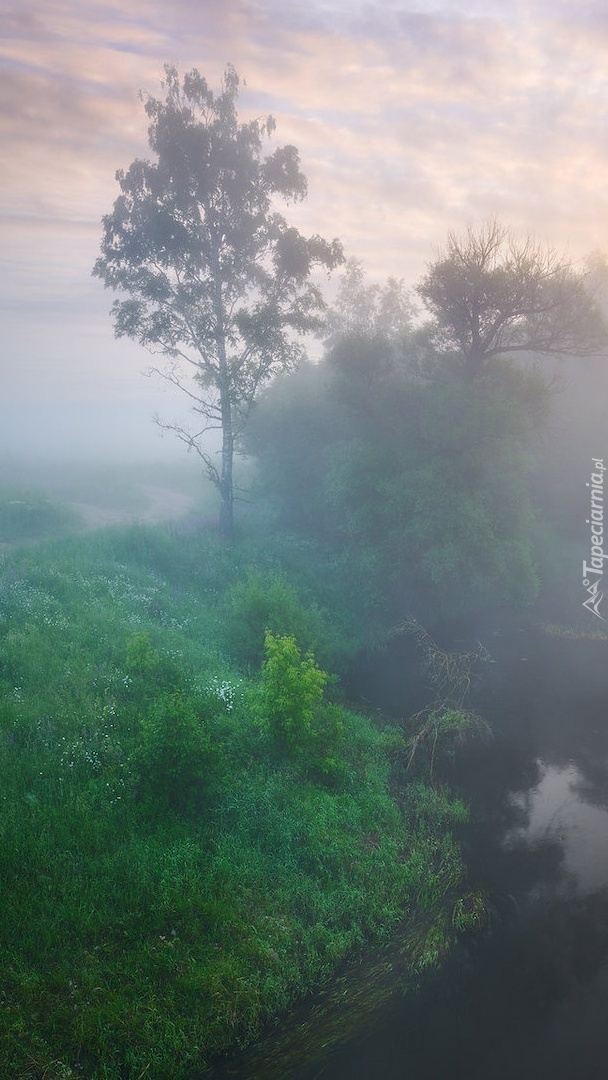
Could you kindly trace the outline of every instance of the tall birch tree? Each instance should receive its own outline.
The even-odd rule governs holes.
[[[294,367],[302,352],[301,335],[320,329],[324,302],[314,269],[331,270],[343,260],[341,243],[303,235],[275,210],[275,198],[295,203],[305,198],[308,187],[295,146],[281,146],[266,155],[262,151],[276,130],[273,117],[241,123],[237,114],[239,79],[232,66],[226,69],[221,88],[216,94],[195,68],[180,79],[176,68],[166,65],[163,101],[147,96],[143,102],[149,121],[148,138],[155,160],[135,160],[127,171],[116,172],[120,193],[110,214],[104,217],[101,252],[92,273],[118,294],[112,309],[116,336],[128,336],[162,357],[163,365],[151,369],[187,396],[196,419],[193,428],[158,421],[199,455],[220,496],[220,532],[228,539],[233,535],[234,450],[260,387],[277,372]],[[214,428],[221,430],[220,460],[206,448],[205,433]]]

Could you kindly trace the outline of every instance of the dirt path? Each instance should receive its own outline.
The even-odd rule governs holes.
[[[85,502],[71,502],[67,504],[78,513],[87,529],[92,529],[132,522],[140,522],[146,524],[158,524],[163,522],[177,520],[186,516],[192,508],[193,501],[191,496],[183,492],[178,492],[152,485],[143,485],[141,490],[148,502],[147,506],[133,510],[109,508]]]
[[[190,493],[157,485],[143,484],[137,488],[135,506],[131,511],[128,507],[106,507],[90,502],[69,500],[61,504],[75,511],[77,518],[75,523],[67,531],[72,534],[86,532],[108,527],[139,523],[153,525],[169,522],[183,521],[186,531],[191,531],[195,522],[199,528],[203,525],[210,527],[215,526],[215,518],[194,516],[195,497]],[[39,536],[0,542],[0,555],[7,554],[15,548],[34,545],[51,538],[48,534]]]

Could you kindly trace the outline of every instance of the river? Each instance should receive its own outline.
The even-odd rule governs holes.
[[[493,737],[458,754],[447,778],[471,806],[471,821],[463,841],[472,886],[488,895],[489,918],[484,930],[459,943],[440,972],[423,977],[415,990],[405,993],[387,977],[387,993],[364,1023],[348,1023],[353,1000],[345,993],[342,1037],[335,1041],[335,1029],[323,1052],[312,1037],[316,1005],[304,1006],[287,1031],[272,1033],[250,1053],[217,1074],[243,1080],[456,1080],[504,1080],[549,1077],[553,1080],[591,1080],[606,1075],[608,1004],[608,640],[592,636],[570,636],[559,629],[503,620],[502,625],[485,625],[479,635],[492,656],[473,691],[471,705],[492,723]],[[385,656],[374,656],[355,681],[354,689],[394,717],[416,701],[412,647],[398,641]],[[378,962],[361,971],[378,978]]]

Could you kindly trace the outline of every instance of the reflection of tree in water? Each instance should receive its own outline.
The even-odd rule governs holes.
[[[573,790],[579,800],[599,809],[608,810],[608,779],[605,762],[595,766],[590,762],[581,763],[577,761],[577,767],[581,775],[581,780],[573,786]]]
[[[604,810],[608,809],[608,773],[605,707],[608,672],[605,663],[606,642],[584,640],[552,640],[535,630],[506,641],[504,654],[490,672],[490,703],[486,686],[476,702],[492,720],[496,735],[491,745],[472,744],[457,761],[457,783],[472,795],[471,847],[466,860],[490,892],[495,913],[487,943],[477,939],[466,946],[475,953],[475,969],[463,975],[465,984],[446,1014],[433,1017],[449,1047],[453,1038],[453,1074],[497,1080],[551,1076],[551,1080],[590,1080],[604,1073],[605,1030],[608,1014],[608,889],[547,902],[564,883],[565,844],[557,835],[545,836],[533,843],[523,835],[506,846],[500,842],[506,834],[527,829],[531,803],[524,797],[541,783],[543,761],[560,770],[575,766],[581,779],[572,786],[573,797]],[[467,1038],[476,1042],[474,1060],[468,1059]],[[456,978],[458,955],[447,960]]]
[[[531,842],[525,834],[530,822],[531,805],[525,796],[541,782],[542,770],[539,761],[530,756],[529,750],[499,733],[489,742],[471,743],[460,756],[454,767],[450,782],[465,798],[471,809],[471,818],[462,840],[469,874],[474,884],[486,889],[496,912],[509,911],[515,899],[518,906],[522,898],[533,892],[539,893],[558,884],[562,873],[565,846],[556,836],[544,837],[541,842]]]
[[[573,745],[570,760],[575,765],[580,778],[572,786],[572,790],[579,800],[599,809],[608,810],[608,751],[604,702],[606,697],[604,693],[593,711],[586,715],[577,715],[577,738],[572,740]]]

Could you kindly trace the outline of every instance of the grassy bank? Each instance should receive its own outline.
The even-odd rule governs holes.
[[[327,979],[342,959],[365,942],[385,936],[406,910],[438,912],[419,953],[419,964],[433,962],[450,937],[462,879],[462,864],[448,827],[467,816],[461,804],[412,785],[407,814],[390,797],[389,775],[402,744],[400,734],[342,708],[333,680],[322,679],[308,649],[327,667],[340,655],[340,630],[321,603],[247,546],[226,550],[212,533],[180,537],[167,528],[134,526],[14,549],[3,557],[0,590],[0,764],[3,780],[0,813],[2,1011],[0,1021],[0,1072],[10,1077],[180,1080],[231,1045],[244,1043],[303,994]],[[281,665],[271,668],[263,630],[272,629]],[[299,694],[301,723],[295,734],[290,726]]]

